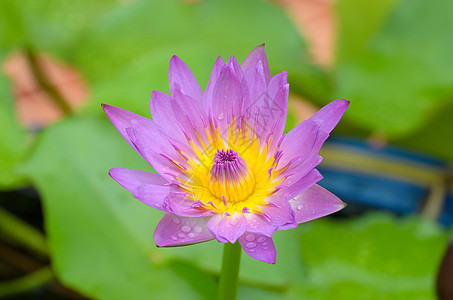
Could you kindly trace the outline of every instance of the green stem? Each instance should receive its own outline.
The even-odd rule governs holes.
[[[44,285],[48,283],[54,279],[54,276],[50,267],[47,266],[32,273],[20,278],[9,281],[4,281],[0,283],[0,298],[2,298],[23,293],[36,288],[37,287]]]
[[[30,67],[30,69],[34,77],[37,81],[39,85],[43,90],[58,107],[66,114],[70,114],[74,111],[69,105],[60,92],[51,83],[42,69],[39,63],[38,58],[36,54],[31,47],[26,47],[25,52],[25,56]]]
[[[242,249],[238,241],[235,244],[227,243],[224,245],[224,249],[222,262],[222,266],[219,281],[217,297],[217,300],[235,300],[237,295],[238,282],[240,262],[241,253]]]
[[[42,257],[48,257],[49,254],[46,240],[44,236],[37,230],[31,226],[15,216],[4,210],[0,207],[0,233],[9,238],[33,251],[38,254]]]

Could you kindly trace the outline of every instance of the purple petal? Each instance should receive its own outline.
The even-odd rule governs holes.
[[[184,173],[177,167],[173,164],[179,165],[184,169],[184,162],[171,144],[168,137],[163,134],[159,128],[152,123],[150,126],[142,121],[133,120],[131,123],[133,128],[129,128],[127,132],[131,141],[135,146],[137,150],[157,172],[171,182],[173,176],[169,175],[171,174],[185,177]]]
[[[261,62],[263,66],[266,83],[270,81],[271,78],[267,59],[266,55],[265,46],[264,44],[263,44],[256,47],[251,51],[242,64],[241,67],[244,73],[245,73],[250,69],[255,68],[258,63]]]
[[[184,134],[181,129],[176,122],[177,118],[174,113],[173,108],[171,97],[164,93],[157,91],[153,91],[151,97],[150,105],[151,113],[154,122],[160,126],[161,128],[165,128],[168,135],[174,139],[181,142],[185,140]]]
[[[320,130],[330,133],[337,124],[341,118],[348,107],[350,102],[344,99],[340,99],[332,102],[328,104],[322,108],[309,119],[317,121],[322,121],[322,124]]]
[[[325,106],[309,119],[302,122],[289,132],[283,140],[281,144],[281,149],[283,153],[280,167],[285,166],[288,162],[296,160],[293,167],[299,167],[303,162],[305,166],[309,166],[313,164],[313,160],[317,160],[317,154],[325,140],[328,138],[330,132],[338,122],[348,106],[349,102],[345,100],[336,100]]]
[[[288,186],[281,189],[269,198],[271,202],[281,200],[288,201],[292,199],[300,194],[305,190],[323,178],[317,169],[313,169],[307,174],[300,178],[297,173],[285,180],[282,184],[286,186],[287,184]],[[291,180],[295,177],[295,181]]]
[[[174,84],[176,83],[180,86],[183,93],[191,97],[201,103],[203,95],[202,91],[197,81],[187,65],[180,59],[176,56],[173,56],[170,61],[169,74],[169,84],[171,93],[173,96],[174,88]]]
[[[153,91],[151,99],[151,113],[156,124],[161,128],[165,128],[165,134],[178,142],[178,146],[182,147],[187,154],[193,154],[193,153],[187,140],[187,135],[193,140],[198,141],[195,131],[196,129],[205,142],[207,142],[207,138],[205,134],[204,124],[207,117],[202,111],[200,104],[191,97],[183,93],[179,84],[175,83],[172,96],[171,97],[158,91]]]
[[[259,107],[263,99],[267,97],[267,86],[264,75],[263,71],[263,67],[260,61],[257,66],[247,71],[244,75],[244,79],[247,84],[250,98],[250,105],[249,110],[252,110],[251,114],[253,114],[254,107],[257,106]]]
[[[212,70],[209,81],[206,87],[203,97],[203,102],[204,112],[208,112],[210,107],[212,106],[212,101],[215,84],[219,76],[221,71],[225,65],[225,63],[220,56],[219,56],[216,61]]]
[[[290,204],[289,204],[288,200],[280,201],[270,202],[272,204],[269,206],[262,207],[263,212],[263,216],[266,218],[270,225],[276,226],[276,230],[284,230],[298,227],[295,218],[295,216]]]
[[[174,193],[166,199],[166,207],[167,211],[171,212],[178,215],[186,217],[201,217],[210,216],[214,213],[208,209],[205,209],[197,202],[193,200],[186,197],[186,196],[179,193]]]
[[[235,243],[236,241],[245,231],[247,223],[244,214],[236,213],[231,215],[218,214],[212,217],[207,226],[209,230],[218,241],[224,243],[228,242]]]
[[[238,239],[244,251],[251,257],[260,261],[272,264],[276,263],[276,250],[272,238],[262,235],[252,233],[246,232]]]
[[[269,152],[272,154],[279,140],[279,137],[283,136],[285,125],[286,125],[287,109],[289,90],[289,85],[285,84],[279,89],[274,98],[269,98],[272,99],[269,114],[271,115],[270,119],[273,120],[267,124],[266,128],[266,132],[273,130],[273,138]]]
[[[173,101],[172,103],[172,107],[175,118],[174,122],[178,122],[180,126],[182,126],[187,134],[195,141],[198,141],[195,129],[203,139],[206,144],[208,141],[205,132],[205,124],[207,124],[207,116],[204,112],[199,103],[195,101],[189,96],[184,94],[177,83],[175,86],[172,96]]]
[[[315,184],[296,197],[290,201],[292,207],[295,213],[295,216],[297,223],[305,222],[328,215],[344,208],[347,205],[337,197],[325,189]]]
[[[245,97],[244,98],[243,92],[242,75],[241,70],[234,57],[231,57],[221,71],[219,76],[215,84],[213,92],[212,110],[213,116],[220,124],[223,131],[226,127],[227,121],[233,116],[238,116],[246,105],[248,104],[243,102]]]
[[[288,98],[289,85],[286,84],[279,87],[278,93],[270,95],[267,88],[264,76],[262,63],[260,61],[256,67],[251,69],[245,74],[244,78],[247,83],[250,96],[250,104],[248,110],[249,113],[253,122],[252,126],[256,126],[256,135],[262,140],[266,139],[271,131],[275,137],[274,145],[278,141],[278,138],[282,135],[286,120],[286,110]]]
[[[214,238],[207,228],[206,225],[210,218],[209,217],[199,218],[190,218],[178,216],[170,213],[166,213],[158,224],[153,234],[153,238],[157,246],[162,247],[188,245],[208,241]]]
[[[289,164],[289,166],[282,174],[282,176],[286,176],[295,172],[300,176],[303,176],[313,169],[323,159],[318,154],[322,145],[329,135],[327,132],[320,130],[322,121],[316,121],[309,119],[310,120],[303,121],[286,135],[281,143],[280,148],[282,151],[282,156],[277,167],[281,168]]]
[[[134,150],[138,151],[135,145],[131,141],[129,136],[126,131],[126,129],[132,127],[131,120],[137,120],[142,121],[145,127],[152,126],[152,121],[148,119],[141,116],[120,108],[111,105],[103,104],[102,107],[104,111],[110,120],[118,131],[123,137],[132,147]]]
[[[276,230],[277,226],[273,225],[270,224],[268,220],[266,220],[266,218],[261,215],[251,213],[251,214],[246,215],[247,223],[246,231],[261,234],[267,236],[272,237],[275,230]]]
[[[271,98],[275,97],[275,96],[280,88],[288,84],[287,81],[287,71],[283,71],[283,72],[277,74],[273,76],[269,82],[268,87],[268,91],[269,95]]]
[[[166,199],[170,194],[173,189],[168,186],[158,185],[146,184],[142,184],[136,188],[133,192],[133,196],[140,201],[145,204],[149,206],[153,207],[162,211],[167,211],[165,205]]]
[[[129,191],[132,192],[139,186],[143,184],[163,185],[167,183],[167,181],[163,177],[158,174],[137,170],[126,169],[120,168],[109,169],[109,175],[123,187]]]

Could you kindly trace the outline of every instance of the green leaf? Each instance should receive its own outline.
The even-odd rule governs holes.
[[[301,254],[309,269],[309,277],[305,286],[301,285],[291,292],[314,299],[433,299],[433,284],[439,263],[446,245],[446,233],[432,223],[416,218],[400,220],[384,215],[371,215],[357,220],[343,221],[316,221],[302,226]]]
[[[157,211],[146,206],[131,197],[128,192],[122,189],[108,176],[108,169],[114,167],[128,167],[146,170],[146,165],[127,144],[107,121],[93,118],[74,118],[66,119],[45,131],[24,170],[33,180],[43,200],[46,226],[52,257],[52,264],[58,277],[66,284],[77,289],[83,293],[97,299],[143,299],[152,298],[175,299],[183,295],[188,299],[199,299],[199,294],[188,281],[176,275],[171,265],[163,264],[152,240],[152,232],[161,214]]]
[[[453,102],[443,105],[438,108],[436,114],[419,130],[413,134],[396,141],[398,144],[415,149],[428,152],[448,160],[453,161],[453,139],[450,137],[453,137]]]
[[[259,0],[243,1],[201,1],[197,3],[187,3],[177,0],[167,1],[137,1],[126,6],[119,6],[96,24],[91,31],[74,45],[74,63],[79,66],[93,85],[95,108],[100,98],[107,103],[111,103],[110,97],[118,92],[122,98],[113,96],[114,103],[123,107],[128,107],[135,102],[146,103],[137,111],[143,114],[148,113],[148,101],[152,89],[168,91],[168,64],[172,55],[178,55],[188,64],[204,89],[207,82],[211,69],[217,56],[221,55],[225,61],[233,54],[241,62],[256,45],[265,43],[272,73],[288,70],[291,77],[290,81],[297,83],[295,90],[319,98],[329,93],[326,76],[320,70],[309,63],[308,53],[304,42],[295,28],[281,8],[272,3]],[[140,95],[140,99],[133,98]]]
[[[273,238],[277,252],[277,263],[273,265],[264,263],[251,258],[242,252],[240,275],[240,283],[258,287],[266,287],[276,292],[282,292],[292,284],[303,278],[305,269],[299,256],[293,254],[300,252],[299,242],[299,236],[296,230],[280,231],[275,233]],[[223,245],[214,240],[209,242],[203,243],[181,248],[171,248],[159,249],[161,255],[171,260],[179,258],[189,260],[201,268],[209,272],[218,274],[220,271]]]
[[[0,189],[11,189],[19,187],[25,184],[25,178],[18,173],[17,168],[18,165],[22,160],[29,145],[25,132],[19,125],[16,119],[16,113],[14,110],[12,96],[10,92],[10,84],[6,78],[2,75],[0,75],[0,126],[1,130],[0,139]],[[0,62],[2,57],[0,54]]]
[[[336,97],[346,98],[352,102],[347,116],[353,121],[361,126],[391,137],[401,137],[413,132],[422,127],[437,108],[451,100],[453,95],[453,58],[453,36],[451,32],[453,20],[450,16],[453,6],[453,1],[443,0],[426,1],[420,0],[407,0],[401,2],[375,35],[370,38],[359,55],[341,61],[336,68],[335,75],[336,86],[334,93]]]
[[[8,49],[16,47],[31,46],[42,51],[50,52],[65,57],[69,56],[77,40],[86,30],[90,29],[90,25],[112,7],[117,4],[117,1],[111,0],[98,0],[94,1],[86,0],[69,0],[65,1],[53,0],[43,0],[39,1],[29,0],[20,1],[20,5],[12,0],[4,0],[0,2],[0,20],[0,33],[4,32],[4,36],[0,35],[0,44]]]
[[[374,37],[376,33],[381,27],[386,20],[389,14],[401,0],[362,1],[360,0],[339,0],[335,6],[338,19],[338,32],[336,60],[340,62],[353,58],[362,53],[370,40]]]

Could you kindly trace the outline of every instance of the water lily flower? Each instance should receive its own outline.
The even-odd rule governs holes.
[[[275,231],[295,228],[298,224],[330,214],[343,208],[345,204],[333,194],[316,184],[323,177],[315,168],[322,160],[318,153],[322,145],[338,122],[350,103],[345,100],[337,100],[324,107],[309,119],[302,122],[288,133],[284,134],[286,119],[289,86],[287,82],[287,72],[282,72],[271,77],[264,46],[254,48],[240,66],[233,56],[226,63],[219,57],[215,62],[207,87],[203,92],[194,76],[186,64],[176,56],[171,57],[169,72],[170,95],[157,91],[152,91],[151,106],[152,120],[110,105],[103,105],[103,109],[113,124],[124,138],[158,173],[118,168],[109,170],[111,177],[145,204],[165,212],[154,232],[154,242],[161,247],[194,244],[214,239],[222,243],[234,243],[238,241],[246,253],[253,258],[269,263],[276,263],[276,251],[272,238]]]

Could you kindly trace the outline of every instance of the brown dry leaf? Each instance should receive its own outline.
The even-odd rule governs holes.
[[[6,58],[2,66],[3,73],[10,79],[12,83],[17,115],[20,122],[27,128],[40,128],[48,125],[60,119],[64,116],[63,112],[53,100],[48,93],[39,83],[36,79],[32,71],[26,56],[23,52],[14,52]],[[53,57],[47,54],[37,54],[37,63],[42,73],[50,84],[61,96],[70,107],[75,110],[79,109],[84,103],[88,97],[88,88],[81,75],[73,68]]]
[[[334,55],[334,46],[336,31],[334,10],[333,9],[334,0],[274,0],[283,6],[298,28],[303,36],[305,36],[309,46],[309,50],[315,62],[321,66],[328,67],[332,66]]]

